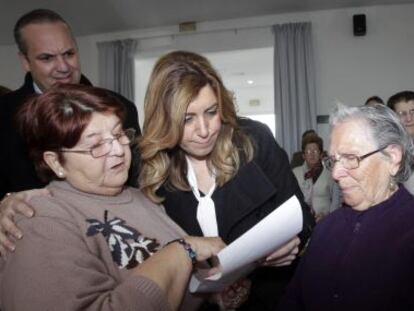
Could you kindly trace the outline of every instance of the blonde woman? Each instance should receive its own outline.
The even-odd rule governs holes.
[[[226,243],[230,243],[258,222],[291,196],[296,194],[302,201],[303,196],[295,178],[291,171],[286,153],[281,149],[266,126],[258,122],[237,116],[232,94],[225,88],[219,75],[206,58],[193,52],[177,51],[166,55],[157,62],[152,73],[145,100],[145,117],[143,135],[140,140],[141,164],[139,183],[142,191],[154,202],[163,203],[169,216],[191,235],[220,236]],[[243,309],[262,310],[273,309],[277,302],[278,297],[276,284],[284,283],[289,277],[285,270],[266,267],[257,270],[253,282],[251,297]],[[299,241],[297,237],[265,259],[265,266],[290,265],[298,250]],[[304,208],[306,230],[312,222],[308,209]],[[310,233],[306,232],[303,238]]]

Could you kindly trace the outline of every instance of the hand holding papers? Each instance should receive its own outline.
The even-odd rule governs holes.
[[[208,269],[203,269],[198,271],[192,276],[189,287],[191,292],[215,292],[220,291],[251,272],[256,266],[256,261],[265,257],[294,237],[302,230],[303,220],[301,206],[296,196],[293,196],[232,243],[220,251],[217,256],[218,262],[218,272],[212,276],[208,276]]]

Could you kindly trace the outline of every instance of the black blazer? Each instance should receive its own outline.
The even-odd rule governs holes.
[[[270,213],[290,197],[295,194],[301,202],[304,218],[304,227],[300,237],[303,242],[309,238],[314,222],[308,207],[304,202],[302,193],[296,179],[291,170],[286,152],[279,146],[267,126],[259,122],[247,119],[239,119],[239,125],[252,139],[255,146],[255,155],[253,161],[242,166],[236,176],[222,187],[217,187],[213,194],[212,198],[215,203],[219,235],[226,243],[230,243],[241,235]],[[292,275],[292,268],[267,268],[257,272],[253,277],[253,285],[251,297],[243,310],[271,310],[275,308],[278,298]],[[164,205],[167,213],[175,221],[189,234],[201,236],[202,232],[196,219],[196,211],[198,203],[191,191],[186,192],[180,191],[168,191],[163,187],[158,194],[165,197]]]
[[[246,119],[240,119],[240,127],[249,134],[255,144],[255,155],[253,161],[242,166],[237,175],[222,187],[217,187],[212,196],[215,203],[219,235],[226,243],[230,243],[275,209],[294,194],[298,197],[302,204],[305,217],[305,227],[313,224],[309,213],[309,209],[304,202],[302,193],[296,179],[291,170],[286,153],[277,143],[267,126],[261,123]],[[159,194],[165,198],[164,205],[169,216],[191,235],[203,235],[196,219],[196,211],[198,203],[191,191],[168,191],[162,187]]]

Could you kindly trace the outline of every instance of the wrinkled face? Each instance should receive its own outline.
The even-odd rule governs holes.
[[[319,164],[321,159],[321,152],[317,144],[315,143],[309,143],[305,146],[304,153],[304,159],[307,164],[309,167],[313,167]]]
[[[53,23],[30,24],[26,26],[21,30],[22,36],[27,48],[27,55],[19,54],[20,58],[24,68],[27,72],[31,72],[34,81],[43,92],[49,89],[56,84],[61,83],[79,83],[81,75],[80,62],[76,45],[68,27],[63,23],[59,22]]]
[[[221,126],[221,121],[217,98],[213,90],[210,85],[207,85],[201,89],[198,95],[189,105],[185,117],[184,133],[179,146],[186,152],[188,156],[200,160],[205,160],[213,150],[219,134]]]
[[[131,160],[131,154],[129,145],[121,145],[118,140],[113,140],[112,145],[112,149],[109,154],[98,158],[93,158],[90,154],[68,153],[63,154],[66,161],[63,167],[66,180],[76,188],[85,192],[97,194],[110,195],[119,193],[127,179]],[[109,139],[123,130],[122,125],[117,116],[110,114],[93,113],[90,123],[83,132],[79,142],[74,147],[68,150],[88,150],[95,145],[104,139]]]
[[[395,104],[394,108],[395,112],[399,115],[401,121],[407,130],[411,137],[414,137],[414,100],[410,100],[412,101],[403,101],[396,104]]]
[[[352,169],[345,169],[341,162],[336,162],[332,170],[332,177],[337,181],[342,191],[344,202],[356,210],[364,210],[387,199],[390,194],[389,184],[391,176],[397,172],[398,166],[394,160],[379,152],[360,161],[358,168]],[[331,134],[330,150],[329,155],[337,157],[343,154],[353,154],[361,156],[378,149],[368,131],[367,126],[362,120],[350,120],[335,126]],[[385,151],[389,150],[388,146]]]

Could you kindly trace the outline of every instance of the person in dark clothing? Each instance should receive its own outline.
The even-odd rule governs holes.
[[[0,151],[0,160],[2,164],[0,168],[0,198],[4,197],[6,193],[41,187],[45,185],[37,176],[32,162],[29,158],[26,144],[17,129],[15,122],[16,112],[29,97],[34,96],[60,84],[78,84],[91,85],[87,78],[81,74],[80,61],[76,43],[69,26],[61,16],[51,10],[37,9],[25,14],[17,21],[14,31],[15,40],[19,50],[19,57],[26,72],[24,84],[18,89],[0,97],[0,136],[3,146]],[[126,126],[135,129],[140,134],[137,109],[134,104],[119,94],[108,90],[110,94],[121,101],[125,106],[127,113]],[[130,181],[136,180],[138,171],[135,165],[131,165]],[[136,150],[133,155],[137,157]]]
[[[145,120],[140,144],[141,158],[141,167],[139,181],[140,189],[154,202],[163,204],[168,215],[187,232],[199,236],[219,236],[227,243],[231,243],[295,194],[302,203],[304,223],[301,239],[303,245],[309,235],[313,221],[298,184],[290,168],[286,152],[277,143],[269,128],[260,122],[238,117],[232,97],[223,84],[218,74],[207,59],[200,55],[185,51],[174,51],[160,58],[155,65],[148,86],[145,103]],[[298,252],[299,239],[295,238],[262,260],[264,264],[258,267],[250,277],[252,281],[251,293],[247,303],[241,306],[240,310],[274,310],[292,271],[292,263]]]
[[[325,218],[316,226],[306,253],[300,262],[294,277],[278,310],[294,311],[299,310],[360,310],[371,311],[392,310],[414,310],[414,268],[412,260],[414,255],[414,198],[402,184],[410,175],[414,157],[412,140],[396,114],[384,105],[375,106],[341,107],[330,117],[332,127],[329,157],[325,159],[325,166],[332,171],[332,176],[338,183],[342,191],[345,205]]]

